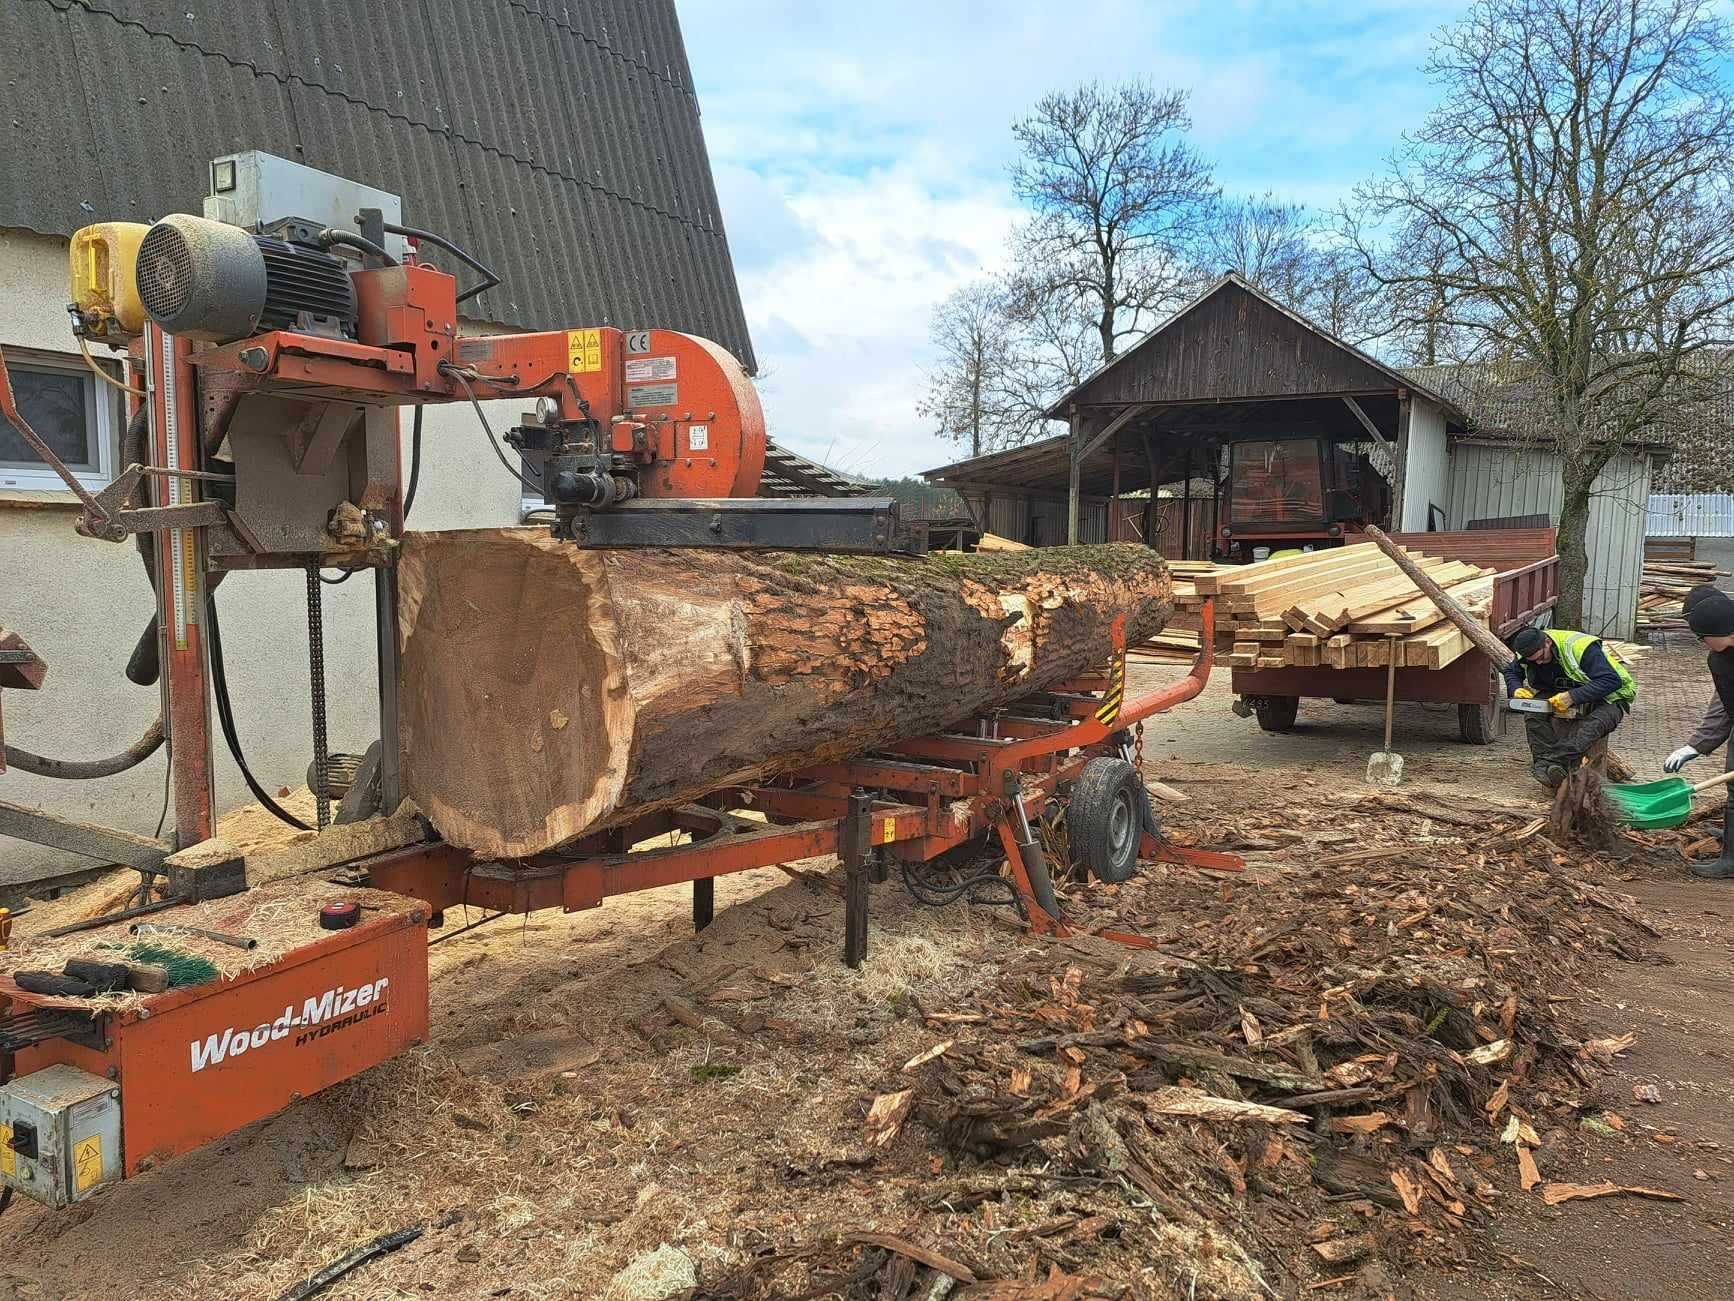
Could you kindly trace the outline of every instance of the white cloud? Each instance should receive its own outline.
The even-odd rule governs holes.
[[[1431,93],[1418,71],[1430,31],[1462,1],[1416,0],[1162,0],[883,0],[871,6],[792,0],[679,0],[724,218],[763,376],[761,387],[774,438],[857,473],[906,474],[956,459],[956,446],[934,438],[916,413],[929,359],[928,324],[932,308],[959,284],[996,267],[1019,211],[1006,182],[1012,122],[1046,91],[1088,80],[1143,79],[1191,88],[1195,143],[1215,161],[1224,186],[1327,206],[1376,168],[1402,128],[1418,123]]]

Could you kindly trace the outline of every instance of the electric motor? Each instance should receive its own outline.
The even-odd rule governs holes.
[[[260,332],[321,322],[350,324],[358,314],[348,263],[319,249],[264,235],[255,235],[232,225],[185,214],[172,214],[155,223],[139,245],[136,267],[137,286],[144,309],[164,330],[176,335],[219,344],[241,340]]]

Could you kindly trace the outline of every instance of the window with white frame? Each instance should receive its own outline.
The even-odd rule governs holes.
[[[113,479],[118,436],[123,416],[119,391],[99,380],[79,356],[7,349],[6,360],[19,413],[86,487],[97,490]],[[0,414],[0,490],[66,490],[63,481],[4,416]]]

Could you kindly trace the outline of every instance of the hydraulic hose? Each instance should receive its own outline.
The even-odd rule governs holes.
[[[63,760],[44,757],[8,744],[3,746],[6,765],[34,775],[65,780],[87,780],[111,776],[135,767],[162,746],[164,738],[160,715],[139,739],[119,754],[100,760]]]
[[[163,746],[164,736],[161,713],[142,736],[125,750],[108,758],[93,760],[64,760],[45,757],[9,744],[3,745],[6,765],[34,775],[61,780],[91,780],[115,775],[137,766]],[[154,614],[127,666],[127,677],[142,685],[154,684],[158,676],[156,622]],[[148,411],[142,404],[128,423],[122,446],[122,464],[146,463],[145,443],[148,435]],[[156,579],[154,538],[139,533],[135,541],[154,592]]]

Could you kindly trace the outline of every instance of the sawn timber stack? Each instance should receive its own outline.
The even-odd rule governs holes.
[[[400,709],[404,788],[448,842],[487,856],[524,857],[724,787],[850,755],[1043,690],[1106,662],[1116,619],[1132,644],[1160,630],[1172,610],[1169,569],[1158,553],[1130,544],[920,558],[697,550],[593,550],[574,547],[533,528],[407,534],[400,561],[401,674]]]

